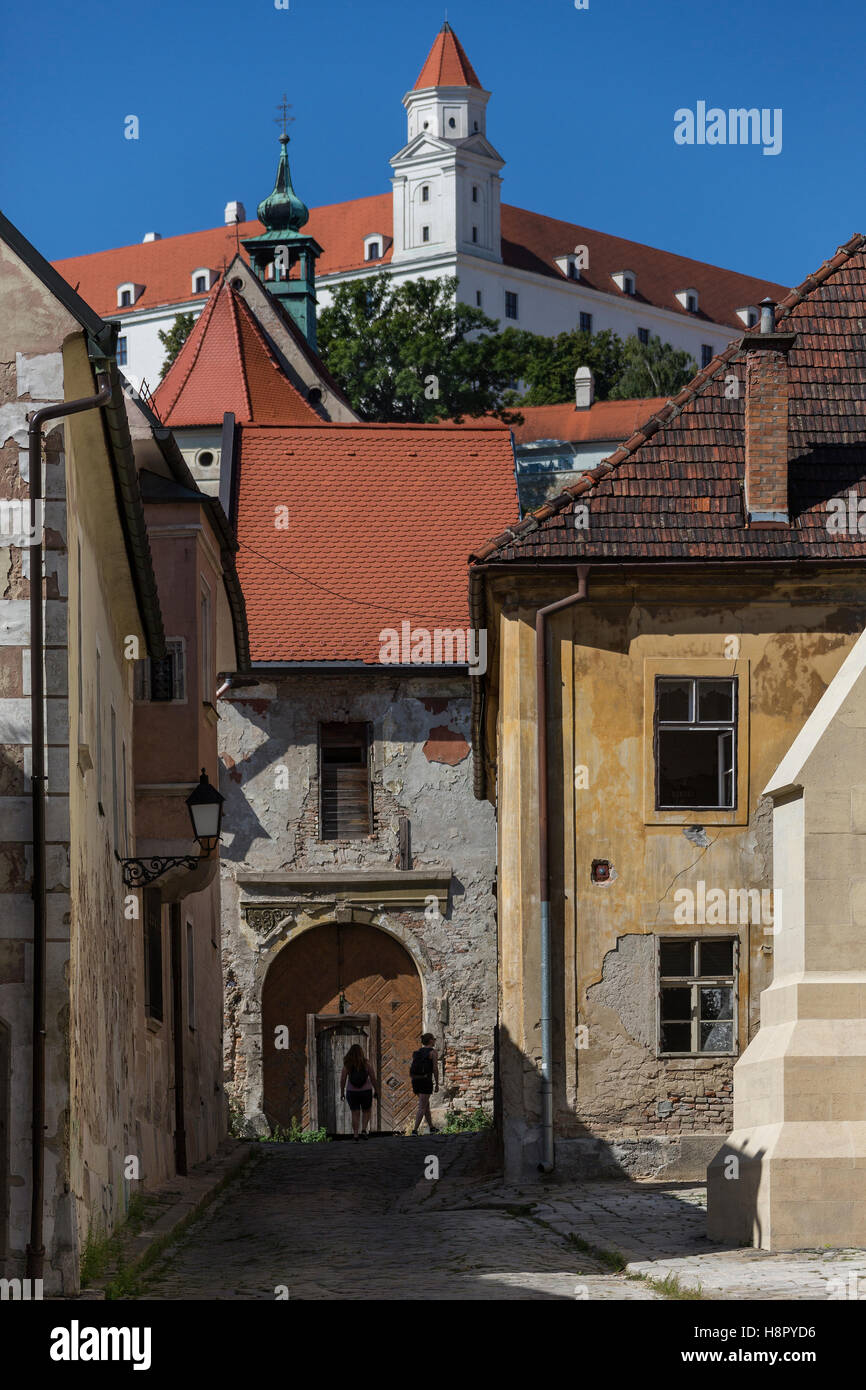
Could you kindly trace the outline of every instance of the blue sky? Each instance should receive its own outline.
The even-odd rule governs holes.
[[[503,201],[788,284],[800,281],[854,232],[866,229],[863,139],[866,8],[840,0],[735,0],[713,5],[684,0],[593,0],[580,12],[571,0],[450,0],[448,17],[491,96],[487,133],[505,160]],[[36,9],[16,4],[4,16],[5,71],[0,98],[0,206],[49,259],[138,241],[151,229],[165,236],[220,224],[226,200],[241,198],[250,214],[272,187],[278,151],[275,108],[285,90],[293,107],[291,155],[295,187],[311,206],[388,190],[389,158],[405,141],[404,92],[412,86],[445,14],[440,0],[291,0],[287,11],[268,0],[119,4],[114,0],[62,5],[50,0]],[[783,146],[777,157],[752,146],[676,146],[673,113],[700,101],[710,106],[783,109]],[[124,117],[139,116],[140,140],[124,140]]]

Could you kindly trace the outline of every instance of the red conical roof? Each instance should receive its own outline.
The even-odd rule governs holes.
[[[243,298],[223,280],[217,284],[182,349],[152,397],[162,423],[170,427],[217,425],[227,410],[240,422],[310,424],[319,422],[320,418],[286,377],[260,327]]]
[[[414,90],[439,86],[483,88],[457,36],[446,21],[437,37],[415,84]]]

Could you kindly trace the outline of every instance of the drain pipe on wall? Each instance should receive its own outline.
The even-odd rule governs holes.
[[[43,1223],[44,1178],[46,960],[45,777],[43,570],[43,545],[42,426],[46,422],[99,407],[109,402],[112,392],[108,371],[97,372],[98,393],[94,396],[44,407],[31,414],[28,426],[28,459],[30,503],[30,543],[29,550],[31,686],[30,706],[31,732],[32,865],[33,930],[32,1110],[31,1115],[31,1211],[30,1238],[26,1253],[26,1278],[42,1279],[44,1262]]]
[[[548,749],[547,728],[547,619],[586,598],[589,565],[578,565],[577,570],[579,587],[575,593],[538,610],[536,616],[537,738],[537,769],[539,808],[539,863],[540,885],[542,1085],[542,1160],[537,1167],[541,1173],[550,1173],[554,1167],[554,1128],[552,1054],[552,979],[550,909]]]

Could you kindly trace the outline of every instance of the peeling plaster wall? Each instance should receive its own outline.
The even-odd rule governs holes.
[[[335,920],[335,898],[293,895],[280,885],[238,885],[238,871],[392,869],[398,865],[400,816],[410,818],[413,869],[450,869],[452,876],[447,913],[440,914],[432,896],[425,905],[366,904],[365,919],[400,939],[412,956],[422,980],[426,1027],[446,1040],[446,1100],[457,1108],[492,1107],[494,1037],[496,1012],[495,833],[493,808],[472,798],[469,679],[297,675],[242,690],[234,688],[220,704],[221,789],[225,795],[223,849],[223,958],[226,981],[225,1060],[228,1089],[251,1122],[263,1125],[261,1073],[261,990],[268,963],[287,940],[310,924]],[[356,841],[318,841],[318,722],[367,720],[372,724],[373,835]],[[242,911],[242,905],[280,905],[276,930],[256,931]]]
[[[669,1144],[729,1130],[733,1057],[660,1057],[655,1013],[658,982],[653,957],[659,936],[732,936],[738,941],[737,1036],[740,1053],[757,1026],[759,995],[772,978],[773,938],[760,921],[677,923],[678,890],[704,884],[724,891],[772,888],[771,813],[761,791],[866,623],[860,577],[840,568],[831,575],[643,576],[590,572],[589,598],[552,621],[549,702],[555,1119],[557,1137],[585,1144],[635,1142],[644,1168]],[[536,607],[561,595],[547,584],[501,578],[491,585],[491,615],[498,648],[491,656],[488,727],[495,732],[499,802],[501,1054],[503,1118],[507,1162],[513,1172],[536,1160],[540,1117],[540,962],[538,956],[536,720],[534,626]],[[657,674],[738,675],[743,702],[737,808],[732,812],[655,813],[653,784],[653,679]],[[591,881],[592,860],[607,860],[614,871],[606,884]]]

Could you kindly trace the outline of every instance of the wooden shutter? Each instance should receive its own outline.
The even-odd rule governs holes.
[[[324,840],[356,838],[370,834],[372,829],[368,726],[363,723],[329,723],[320,725],[320,838]]]

